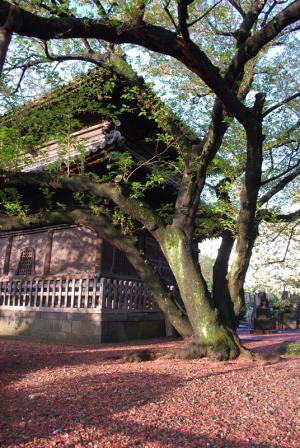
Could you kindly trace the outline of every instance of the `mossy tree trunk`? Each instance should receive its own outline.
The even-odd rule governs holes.
[[[237,236],[236,245],[229,277],[229,289],[235,316],[238,317],[243,309],[244,305],[244,283],[253,248],[258,231],[258,220],[256,216],[256,212],[258,200],[258,195],[261,184],[262,162],[262,146],[263,142],[262,125],[262,110],[265,99],[264,95],[257,94],[255,103],[252,110],[248,125],[246,129],[247,141],[247,156],[244,180],[240,195],[240,209],[237,220]]]
[[[231,231],[227,229],[223,233],[221,242],[213,268],[213,287],[212,292],[214,300],[223,320],[229,328],[236,329],[238,322],[233,309],[233,303],[230,296],[228,285],[228,274],[229,260],[234,244],[234,237]]]
[[[172,226],[167,226],[163,231],[159,231],[157,237],[166,258],[174,275],[194,333],[194,341],[200,345],[203,354],[210,357],[223,360],[237,357],[242,352],[243,348],[234,334],[231,329],[226,326],[207,287],[207,285],[202,275],[199,264],[194,259],[192,242],[186,236],[183,231]]]

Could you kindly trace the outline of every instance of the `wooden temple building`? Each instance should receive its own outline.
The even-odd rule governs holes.
[[[139,278],[126,256],[98,235],[94,230],[84,226],[61,224],[40,228],[0,232],[0,335],[26,336],[46,340],[53,340],[71,343],[96,344],[103,342],[131,339],[163,336],[170,333],[171,329],[147,288]],[[157,131],[157,125],[152,121],[147,120],[136,110],[124,112],[117,122],[98,115],[91,115],[83,120],[82,127],[73,134],[84,146],[86,164],[97,172],[102,167],[98,163],[104,152],[126,147],[138,160],[145,160],[153,155],[154,147],[148,141]],[[138,244],[153,265],[164,277],[170,288],[174,290],[174,283],[168,266],[156,242],[146,233],[140,232]],[[36,171],[43,170],[57,159],[59,146],[56,142],[47,142],[42,149],[30,162],[20,168],[21,171]],[[118,107],[122,90],[118,84],[111,100]],[[68,158],[74,160],[77,156],[75,147],[69,150]],[[158,192],[153,191],[149,201],[156,201]]]

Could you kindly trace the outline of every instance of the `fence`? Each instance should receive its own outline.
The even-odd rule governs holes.
[[[116,278],[103,277],[97,278],[86,278],[80,278],[17,280],[4,282],[0,282],[0,308],[9,309],[47,310],[63,311],[80,310],[88,310],[93,311],[108,310],[113,312],[130,311],[157,311],[158,307],[150,292],[142,281]]]

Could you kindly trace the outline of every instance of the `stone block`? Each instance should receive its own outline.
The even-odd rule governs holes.
[[[99,312],[91,313],[84,313],[68,312],[67,315],[67,319],[71,321],[83,321],[100,322],[101,318],[100,320],[101,315]]]
[[[157,337],[161,337],[165,336],[165,322],[161,320],[155,321],[123,321],[118,322],[114,321],[111,322],[107,321],[102,322],[102,333],[101,338],[102,342],[109,342],[124,341],[134,339],[141,339]]]
[[[28,319],[20,319],[4,318],[0,318],[0,335],[3,336],[7,336],[26,335],[30,334],[31,330],[31,328],[32,320]]]
[[[106,310],[102,312],[101,320],[103,321],[114,322],[112,321],[121,322],[130,321],[130,322],[134,321],[138,322],[143,321],[157,321],[159,320],[164,321],[164,317],[163,313],[159,312],[123,312],[111,312]]]
[[[59,332],[66,333],[71,333],[71,330],[72,326],[70,321],[64,320],[53,320],[52,322],[52,326],[51,330],[55,333]]]
[[[92,322],[86,321],[80,321],[76,320],[71,322],[71,330],[73,335],[86,336],[99,336],[100,334],[100,325]]]
[[[18,319],[27,318],[36,318],[36,314],[38,314],[34,311],[24,310],[24,311],[5,309],[1,309],[0,312],[1,317],[10,318],[14,319],[14,320]]]
[[[56,312],[42,311],[40,312],[39,313],[39,318],[43,320],[66,320],[67,318],[67,313],[65,312]]]
[[[39,335],[43,336],[50,335],[48,334],[52,332],[52,322],[51,320],[47,320],[35,319],[37,320],[33,320],[31,324],[31,334],[34,336],[39,336]]]

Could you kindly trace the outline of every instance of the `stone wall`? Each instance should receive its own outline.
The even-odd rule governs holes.
[[[163,316],[160,312],[140,313],[115,313],[85,312],[65,312],[0,309],[0,336],[9,336],[29,338],[47,342],[58,342],[71,344],[98,345],[102,342],[113,342],[165,336],[165,321]]]

